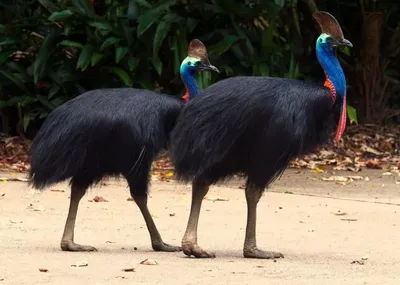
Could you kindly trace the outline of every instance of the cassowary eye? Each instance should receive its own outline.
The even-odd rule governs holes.
[[[190,61],[186,64],[189,66],[191,66],[192,63]]]

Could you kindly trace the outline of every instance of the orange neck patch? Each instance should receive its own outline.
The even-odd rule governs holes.
[[[186,91],[183,97],[182,98],[183,102],[186,104],[189,98],[189,93],[187,88],[186,87]]]
[[[326,80],[324,84],[324,87],[328,88],[330,91],[332,99],[332,104],[335,103],[336,99],[336,90],[332,82],[329,78],[330,77],[326,76]]]

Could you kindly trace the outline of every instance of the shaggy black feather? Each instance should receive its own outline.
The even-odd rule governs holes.
[[[187,104],[180,114],[174,129],[171,134],[171,144],[170,151],[177,175],[180,180],[187,181],[200,178],[212,184],[238,173],[245,173],[252,184],[263,188],[276,179],[287,166],[290,160],[300,154],[314,150],[319,145],[327,141],[330,133],[334,126],[330,110],[332,102],[329,90],[319,85],[296,80],[262,77],[233,77],[218,82],[206,89]]]
[[[33,186],[40,189],[53,184],[72,178],[71,183],[77,186],[86,188],[98,182],[105,176],[116,176],[121,174],[127,178],[131,191],[142,191],[135,196],[146,195],[151,163],[160,150],[167,148],[170,133],[183,104],[178,98],[142,89],[124,89],[100,89],[87,92],[71,100],[54,110],[45,121],[32,143],[30,176]]]

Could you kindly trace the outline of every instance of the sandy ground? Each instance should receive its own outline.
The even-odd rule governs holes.
[[[345,186],[319,180],[324,176],[333,175],[313,173],[308,170],[299,173],[289,169],[261,200],[258,210],[258,243],[260,248],[279,251],[285,254],[285,258],[277,261],[243,259],[242,254],[246,216],[246,206],[243,190],[238,187],[242,181],[234,181],[222,187],[213,187],[208,196],[228,199],[229,201],[204,201],[199,225],[199,244],[204,248],[216,253],[218,258],[205,260],[185,257],[182,253],[158,253],[151,250],[149,237],[143,220],[134,202],[127,201],[129,194],[124,181],[108,181],[106,186],[93,188],[82,200],[78,216],[75,238],[76,242],[96,246],[99,251],[92,253],[61,252],[59,244],[67,212],[69,192],[66,184],[57,185],[44,192],[35,192],[22,182],[0,182],[0,284],[97,284],[314,284],[400,284],[400,185],[396,184],[400,176],[381,176],[383,171],[364,171],[357,175],[368,176],[371,181],[357,181]],[[189,186],[168,182],[153,181],[151,191],[150,208],[165,242],[179,245],[185,229],[190,203]],[[147,258],[155,259],[159,265],[142,265],[138,263]],[[110,202],[88,202],[96,195],[104,197]],[[88,262],[88,267],[70,267],[82,259]],[[0,177],[17,177],[16,173],[0,173]],[[123,268],[133,268],[136,272],[122,272]],[[350,263],[365,258],[363,265]],[[39,268],[48,269],[46,273],[39,272]],[[50,189],[60,189],[66,192],[55,192]],[[337,215],[338,211],[347,215]]]

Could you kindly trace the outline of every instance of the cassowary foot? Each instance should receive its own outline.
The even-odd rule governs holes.
[[[61,244],[61,248],[63,251],[80,252],[89,252],[96,251],[98,250],[94,247],[85,245],[80,245],[75,243],[71,241],[62,241]]]
[[[183,245],[182,249],[183,249],[184,254],[190,257],[192,255],[197,258],[214,258],[216,257],[215,253],[208,253],[196,244],[185,244],[187,245]]]
[[[153,244],[152,247],[154,251],[167,252],[177,252],[182,251],[182,248],[178,246],[169,245],[169,244],[162,242],[164,243],[158,244]]]
[[[243,253],[244,257],[246,258],[265,259],[271,259],[284,258],[283,254],[279,253],[280,252],[264,251],[257,248],[252,248],[254,249],[245,249]]]

